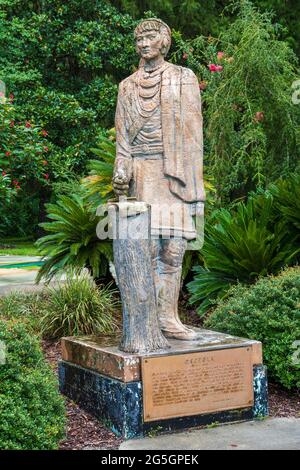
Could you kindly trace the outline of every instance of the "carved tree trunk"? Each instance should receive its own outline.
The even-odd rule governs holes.
[[[114,260],[119,290],[121,295],[123,310],[123,336],[119,348],[125,352],[136,353],[144,353],[169,347],[167,340],[163,335],[159,327],[155,291],[151,260],[150,219],[150,206],[143,203],[126,201],[128,202],[110,204],[110,219],[112,224],[114,241],[113,240]]]

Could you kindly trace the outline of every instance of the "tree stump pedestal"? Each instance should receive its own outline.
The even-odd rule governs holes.
[[[151,257],[151,214],[150,205],[145,203],[127,199],[122,202],[110,203],[109,208],[109,216],[112,227],[114,261],[117,277],[117,281],[121,296],[123,312],[123,334],[120,346],[120,350],[131,353],[145,353],[168,348],[169,346],[159,327],[157,312],[157,307]]]

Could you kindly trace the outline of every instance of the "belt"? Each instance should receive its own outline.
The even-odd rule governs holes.
[[[157,154],[162,154],[163,152],[163,146],[158,144],[159,145],[154,145],[142,144],[140,145],[136,145],[131,147],[131,155],[148,156],[146,155]]]

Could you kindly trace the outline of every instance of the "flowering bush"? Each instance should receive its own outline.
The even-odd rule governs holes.
[[[24,185],[37,187],[45,184],[49,178],[48,169],[48,155],[50,148],[50,144],[46,141],[47,131],[35,125],[28,121],[20,122],[16,116],[15,108],[11,102],[8,101],[0,105],[0,166],[2,170],[2,176],[10,180],[10,186],[20,191]]]
[[[56,153],[60,156],[66,152],[75,172],[82,175],[85,171],[85,163],[91,156],[89,148],[95,144],[95,137],[100,127],[113,125],[118,81],[126,76],[138,60],[134,48],[132,31],[136,22],[128,15],[121,14],[105,0],[90,1],[86,0],[71,0],[67,2],[60,0],[50,0],[41,4],[22,0],[16,2],[0,2],[0,77],[6,84],[9,93],[15,93],[15,103],[20,115],[39,123],[49,132],[49,138]]]
[[[205,139],[205,162],[206,174],[213,176],[218,195],[222,203],[245,197],[249,191],[262,187],[282,176],[286,177],[296,170],[300,157],[300,108],[292,103],[292,84],[297,78],[297,58],[286,43],[278,39],[279,25],[274,25],[270,14],[260,14],[249,1],[245,0],[240,3],[237,19],[217,38],[201,36],[186,42],[178,32],[174,34],[175,52],[171,55],[171,60],[193,69],[199,79],[199,87],[202,93]]]
[[[2,201],[8,203],[13,195],[15,194],[15,190],[11,187],[11,180],[9,176],[5,171],[0,168],[0,201]]]
[[[17,193],[8,210],[0,214],[1,225],[5,222],[6,229],[15,235],[15,219],[23,218],[22,231],[30,229],[33,236],[38,222],[45,220],[44,203],[54,200],[60,189],[87,174],[86,162],[93,156],[89,148],[95,147],[98,133],[102,128],[113,124],[118,82],[130,73],[139,61],[134,49],[132,32],[136,23],[129,15],[122,14],[105,0],[90,1],[86,0],[50,0],[46,2],[4,1],[0,1],[0,81],[5,82],[8,93],[14,95],[15,116],[9,119],[14,122],[12,131],[20,144],[17,149],[12,138],[5,148],[0,147],[0,168],[6,172]],[[11,152],[7,159],[6,150]],[[33,208],[30,201],[35,205],[33,218]],[[39,123],[39,128],[32,123]],[[24,196],[28,199],[25,205]]]
[[[34,224],[34,219],[38,218],[39,205],[38,201],[42,192],[46,192],[50,180],[48,156],[51,151],[51,145],[47,140],[47,131],[26,120],[21,121],[12,102],[14,97],[11,95],[9,99],[3,99],[0,105],[0,206],[1,232],[8,234],[25,234],[27,229],[31,230]]]

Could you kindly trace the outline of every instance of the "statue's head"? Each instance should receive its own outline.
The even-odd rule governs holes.
[[[154,59],[160,56],[165,57],[169,50],[171,43],[171,33],[170,29],[167,24],[160,20],[155,18],[151,18],[142,21],[139,23],[134,32],[135,39],[136,43],[136,49],[141,58],[147,61]]]

